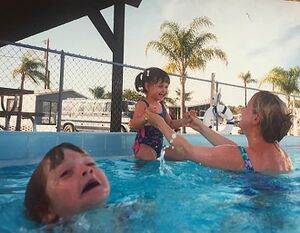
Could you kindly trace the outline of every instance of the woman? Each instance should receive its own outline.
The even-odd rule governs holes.
[[[236,143],[212,130],[203,124],[197,117],[190,115],[191,120],[190,127],[199,132],[212,143],[215,147],[209,147],[193,145],[181,136],[175,134],[162,118],[148,110],[146,116],[148,122],[159,129],[173,146],[180,152],[181,156],[175,155],[170,155],[169,158],[179,160],[189,160],[200,163],[207,166],[223,169],[234,170],[245,170],[267,173],[282,173],[291,171],[293,167],[290,159],[286,152],[280,147],[278,143],[288,132],[292,124],[292,117],[283,101],[278,96],[266,91],[260,91],[253,96],[246,107],[242,111],[242,117],[240,123],[240,127],[247,138],[248,144],[247,148],[237,146]]]

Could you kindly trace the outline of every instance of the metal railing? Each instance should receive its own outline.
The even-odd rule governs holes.
[[[18,89],[20,88],[21,78],[19,74],[14,80],[13,73],[21,65],[23,56],[30,56],[35,59],[39,59],[43,63],[47,65],[43,71],[48,78],[46,82],[35,82],[29,79],[25,80],[24,90],[33,90],[34,94],[23,95],[23,99],[22,111],[36,114],[35,118],[35,122],[37,130],[52,130],[59,131],[64,128],[65,120],[63,110],[63,104],[66,99],[74,98],[95,99],[93,92],[97,87],[101,87],[104,92],[104,98],[111,101],[112,79],[112,66],[115,65],[122,68],[123,78],[123,91],[126,89],[135,90],[134,83],[136,75],[146,68],[129,65],[115,63],[105,60],[42,47],[34,46],[21,43],[15,43],[4,41],[0,41],[0,71],[0,87]],[[209,99],[211,86],[211,78],[187,77],[186,86],[186,90],[193,93],[192,100],[200,105],[201,99]],[[238,85],[216,81],[216,85],[217,89],[222,88],[222,93],[226,94],[232,92],[232,88],[236,88],[234,91],[238,97],[239,95],[243,106],[244,87]],[[169,89],[171,95],[175,95],[174,90],[180,89],[180,76],[176,74],[170,74],[171,82]],[[91,115],[89,120],[99,122],[99,115],[97,111],[90,110]],[[13,97],[5,96],[3,101],[8,109],[13,102]],[[74,101],[73,111],[77,110],[77,121],[82,110],[78,104],[79,102]],[[28,122],[23,118],[22,123],[23,130],[28,129]],[[249,96],[260,89],[248,87]],[[107,116],[103,123],[114,124],[121,122],[113,122],[114,118],[107,120]],[[12,116],[10,130],[15,130],[14,124],[15,116]],[[0,116],[0,125],[4,125],[3,119]],[[122,109],[122,102],[118,108]],[[94,109],[97,105],[95,100]],[[108,114],[105,111],[101,114]],[[108,127],[102,127],[109,129]]]

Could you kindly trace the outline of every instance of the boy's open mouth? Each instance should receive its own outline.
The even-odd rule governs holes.
[[[81,195],[82,195],[87,192],[91,190],[96,187],[100,186],[101,185],[97,180],[93,179],[91,179],[84,187],[81,193]]]

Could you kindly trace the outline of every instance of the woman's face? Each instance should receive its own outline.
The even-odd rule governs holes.
[[[247,105],[243,108],[242,107],[241,116],[240,124],[239,125],[242,130],[244,130],[248,127],[252,125],[251,124],[253,121],[253,117],[254,117],[258,114],[254,113],[253,104],[255,96],[253,96],[249,101]]]
[[[46,165],[44,169],[47,169],[46,174],[48,173],[46,187],[46,192],[50,200],[50,209],[52,213],[64,218],[68,218],[77,213],[93,207],[100,206],[104,203],[108,196],[110,189],[109,183],[106,176],[96,165],[94,161],[90,156],[68,149],[64,149],[64,160],[54,169],[49,171],[50,164]]]

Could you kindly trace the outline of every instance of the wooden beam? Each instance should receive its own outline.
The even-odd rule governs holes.
[[[111,50],[113,52],[115,49],[116,45],[115,45],[116,43],[113,32],[111,30],[103,16],[100,11],[99,11],[95,9],[90,11],[89,10],[88,16],[91,21],[97,30],[103,38]]]

